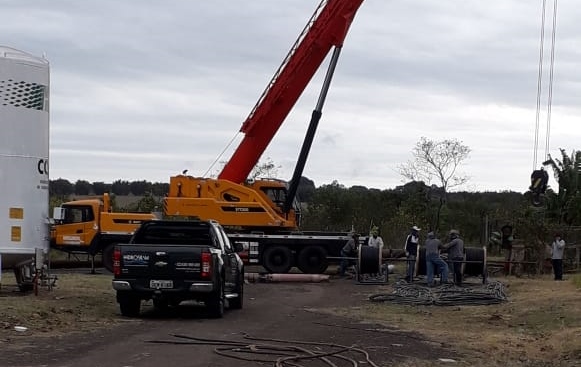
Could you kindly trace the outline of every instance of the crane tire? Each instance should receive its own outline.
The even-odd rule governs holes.
[[[288,247],[277,245],[267,247],[264,251],[263,258],[263,265],[266,270],[271,273],[279,273],[281,274],[289,272],[293,265],[293,256],[291,251]]]
[[[310,274],[321,274],[325,272],[328,267],[327,252],[322,246],[307,246],[300,251],[297,259],[298,267],[303,273]]]

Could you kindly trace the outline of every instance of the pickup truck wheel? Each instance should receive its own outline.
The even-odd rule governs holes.
[[[304,248],[299,252],[298,259],[298,267],[303,273],[312,274],[323,274],[328,267],[327,255],[327,251],[323,247],[319,246],[309,246]]]
[[[292,268],[293,264],[292,252],[289,248],[282,246],[270,246],[265,249],[263,256],[263,265],[268,272],[273,273],[288,273],[291,268]]]
[[[212,299],[211,299],[206,302],[206,306],[209,314],[212,318],[222,318],[224,314],[225,308],[225,300],[224,285],[220,283],[220,288],[216,292]]]
[[[102,250],[102,261],[103,265],[108,271],[113,272],[113,262],[114,244],[110,244]]]
[[[135,297],[124,297],[119,300],[120,310],[122,315],[128,317],[135,317],[139,316],[140,312],[141,300]]]

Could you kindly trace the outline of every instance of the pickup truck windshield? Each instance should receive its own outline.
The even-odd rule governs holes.
[[[190,227],[168,226],[160,226],[156,225],[137,232],[133,238],[132,243],[143,244],[152,244],[157,245],[170,244],[174,245],[178,244],[189,245],[204,245],[214,247],[219,247],[215,236],[211,236],[209,227],[195,228]]]

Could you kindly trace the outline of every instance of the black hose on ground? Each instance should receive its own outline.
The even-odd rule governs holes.
[[[428,305],[449,306],[472,305],[486,305],[502,303],[508,300],[505,291],[505,287],[501,282],[495,281],[491,281],[484,285],[478,284],[469,284],[465,283],[461,287],[451,284],[447,284],[435,287],[428,287],[427,284],[413,283],[408,283],[401,281],[394,285],[394,289],[392,293],[382,293],[371,295],[368,299],[373,302],[391,302],[400,304],[415,305]]]
[[[214,353],[232,359],[262,363],[271,363],[276,367],[307,367],[298,363],[298,361],[317,360],[330,367],[339,367],[337,362],[341,361],[352,367],[366,366],[379,367],[370,357],[368,352],[363,349],[353,346],[347,346],[333,343],[309,342],[298,340],[288,340],[252,337],[246,334],[242,335],[246,341],[237,341],[205,338],[201,338],[177,334],[169,334],[176,338],[186,340],[152,340],[146,342],[160,344],[185,345],[215,345]],[[364,362],[361,357],[356,358],[346,355],[346,353],[363,354]],[[315,346],[314,350],[298,346],[306,345]],[[262,341],[268,343],[254,343],[257,341]],[[332,350],[324,350],[325,346]],[[264,356],[274,356],[269,359]],[[249,344],[249,340],[254,342]]]

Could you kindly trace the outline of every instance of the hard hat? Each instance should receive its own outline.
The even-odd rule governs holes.
[[[420,231],[421,229],[414,225],[412,228],[412,230],[416,231]]]
[[[449,235],[457,235],[457,236],[461,233],[457,230],[453,229],[451,231],[450,229]]]

